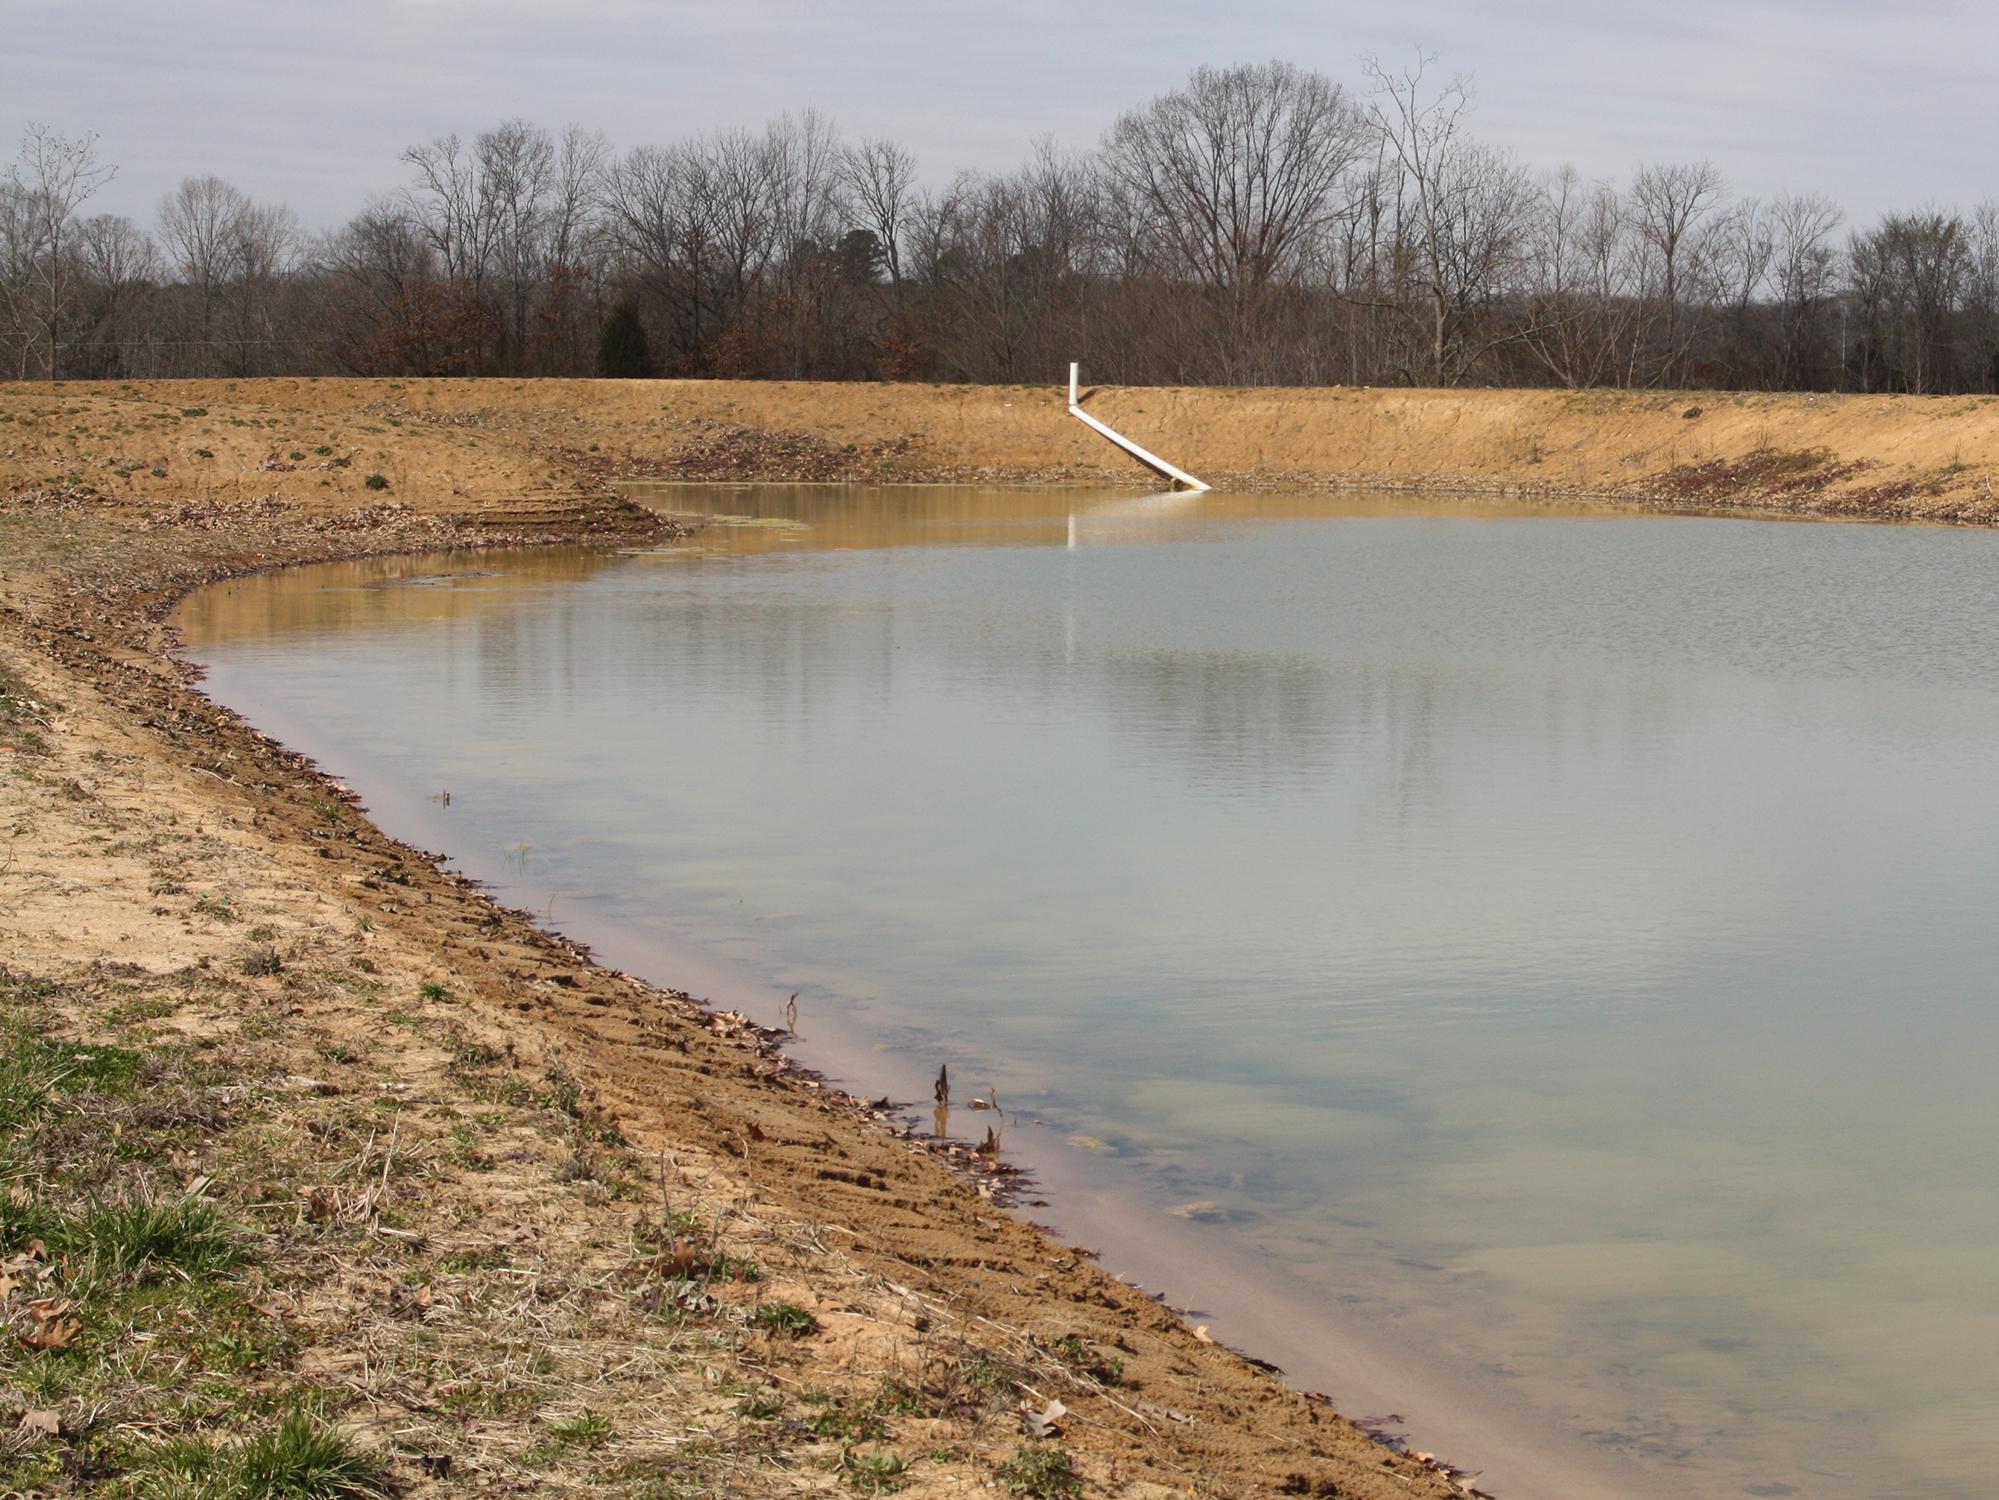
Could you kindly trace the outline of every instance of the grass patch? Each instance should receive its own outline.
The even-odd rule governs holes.
[[[165,1199],[139,1188],[122,1197],[90,1200],[78,1213],[62,1215],[55,1231],[63,1251],[86,1258],[97,1274],[148,1279],[177,1274],[190,1280],[217,1278],[243,1264],[248,1257],[238,1230],[224,1220],[214,1205],[191,1198]]]
[[[1101,1354],[1076,1335],[1069,1335],[1055,1342],[1054,1352],[1075,1371],[1107,1385],[1119,1383],[1123,1375],[1123,1360]]]
[[[193,904],[193,913],[223,921],[235,921],[242,915],[231,897],[207,891],[198,897]]]
[[[603,1442],[612,1433],[612,1425],[609,1419],[586,1408],[574,1417],[551,1420],[547,1425],[551,1436],[564,1444],[593,1445]]]
[[[1012,1495],[1029,1497],[1029,1500],[1071,1500],[1082,1495],[1082,1478],[1075,1470],[1067,1454],[1058,1449],[1043,1447],[1024,1447],[1018,1449],[995,1469],[994,1478],[1002,1490]]]
[[[864,1454],[847,1447],[842,1451],[840,1469],[843,1480],[865,1493],[878,1494],[890,1493],[901,1487],[901,1477],[908,1466],[899,1455],[876,1447]]]
[[[878,1442],[887,1435],[886,1424],[878,1413],[867,1411],[858,1412],[834,1405],[816,1412],[806,1419],[803,1425],[816,1436],[837,1441],[845,1445],[863,1442]]]
[[[281,955],[273,945],[259,944],[247,951],[241,959],[241,967],[244,974],[251,977],[265,977],[280,973],[284,967]]]
[[[130,1095],[137,1088],[144,1060],[138,1052],[114,1046],[59,1042],[0,1015],[0,1141],[7,1141],[38,1119],[52,1096],[90,1092],[119,1096]],[[6,992],[7,976],[0,970],[0,995]]]
[[[273,1428],[234,1448],[204,1438],[176,1438],[134,1455],[124,1482],[125,1493],[148,1500],[259,1500],[263,1497],[284,1497],[288,1500],[362,1500],[389,1495],[392,1490],[381,1462],[335,1430],[301,1412],[293,1412]]]
[[[58,706],[39,701],[29,692],[24,682],[4,667],[0,667],[0,741],[9,745],[18,753],[39,756],[49,755],[51,747],[41,730],[51,727]]]
[[[773,1301],[759,1306],[750,1319],[751,1327],[778,1337],[797,1339],[819,1332],[820,1323],[807,1309],[789,1303]]]

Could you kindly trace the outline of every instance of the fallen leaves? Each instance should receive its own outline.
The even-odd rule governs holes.
[[[330,1187],[314,1186],[301,1190],[298,1194],[303,1215],[312,1222],[327,1222],[339,1216],[341,1206],[338,1192]]]
[[[63,1350],[72,1346],[83,1330],[83,1322],[72,1314],[73,1304],[66,1298],[47,1297],[28,1302],[24,1309],[32,1325],[18,1333],[19,1341],[28,1348],[43,1351]]]
[[[1068,1414],[1068,1410],[1060,1400],[1050,1399],[1044,1408],[1037,1410],[1030,1404],[1023,1404],[1019,1413],[1023,1428],[1027,1435],[1036,1439],[1044,1439],[1059,1433],[1061,1419]]]
[[[702,1269],[702,1258],[697,1248],[689,1241],[675,1239],[667,1250],[653,1262],[652,1269],[660,1277],[675,1280],[693,1280]]]
[[[46,1248],[39,1238],[30,1241],[25,1249],[0,1261],[0,1300],[10,1296],[16,1290],[29,1284],[41,1274],[41,1267],[46,1261]]]

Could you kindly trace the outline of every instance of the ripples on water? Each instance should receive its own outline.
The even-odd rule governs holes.
[[[890,1041],[1107,1152],[1159,1211],[1272,1254],[1302,1288],[1367,1309],[1423,1357],[1475,1369],[1564,1427],[1707,1495],[1779,1480],[1810,1496],[1981,1495],[1999,1458],[1999,1238],[1992,1008],[1999,536],[1938,530],[1615,516],[1394,501],[757,490],[671,500],[810,524],[712,530],[695,556],[556,554],[298,571],[197,597],[182,620],[215,694],[305,748],[530,906],[673,933],[803,992],[807,1020]]]

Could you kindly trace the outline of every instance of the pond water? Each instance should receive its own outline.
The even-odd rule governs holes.
[[[1058,1220],[1161,1289],[1355,1409],[1377,1395],[1511,1492],[1946,1498],[1986,1493],[1999,1463],[1999,1013],[1992,1002],[1999,945],[1999,535],[1973,532],[1622,514],[1389,497],[1110,496],[1073,492],[667,487],[653,504],[734,518],[661,552],[462,555],[299,570],[205,591],[178,618],[212,693],[352,783],[382,821],[651,977],[711,991],[736,983],[767,1013],[796,989],[804,1044],[859,1088],[911,1097],[947,1061],[962,1098],[994,1087]]]

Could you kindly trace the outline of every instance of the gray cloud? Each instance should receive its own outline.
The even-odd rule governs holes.
[[[1833,194],[1862,220],[1887,207],[1999,195],[1987,142],[1984,71],[1999,45],[1999,7],[1963,0],[1911,0],[1890,9],[1857,0],[1679,0],[1670,7],[1561,0],[1423,0],[1393,9],[1351,0],[1250,0],[1246,3],[908,0],[588,0],[177,0],[9,0],[0,76],[0,151],[33,120],[73,133],[94,128],[121,174],[94,206],[150,220],[158,198],[184,174],[213,170],[258,196],[287,200],[312,224],[331,225],[402,180],[399,150],[449,130],[468,134],[510,115],[603,128],[619,146],[760,121],[785,108],[815,103],[853,134],[892,134],[916,148],[929,178],[1013,164],[1037,134],[1087,147],[1120,110],[1173,84],[1196,64],[1282,56],[1354,84],[1362,51],[1402,58],[1414,43],[1442,53],[1441,70],[1477,76],[1476,129],[1542,168],[1570,160],[1590,176],[1623,176],[1640,160],[1712,156],[1739,192],[1815,189]]]

